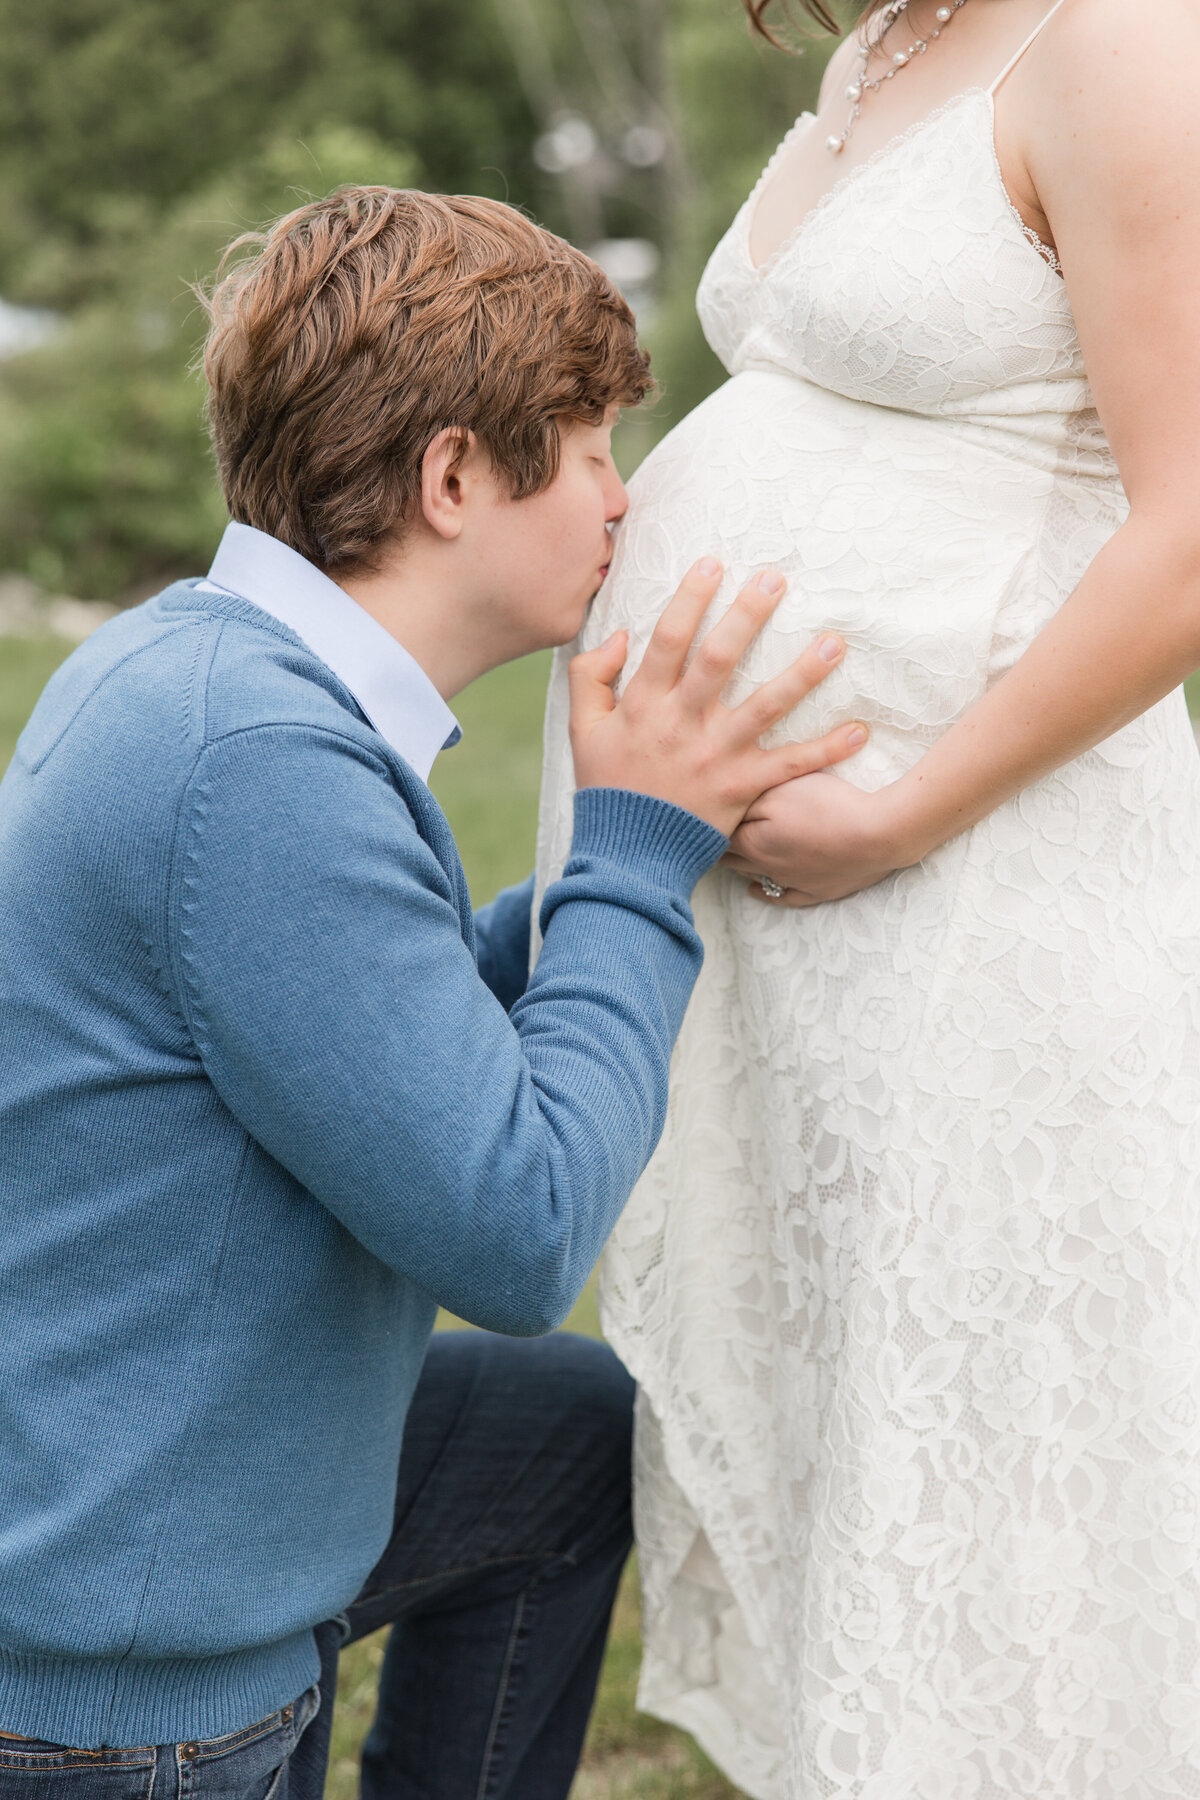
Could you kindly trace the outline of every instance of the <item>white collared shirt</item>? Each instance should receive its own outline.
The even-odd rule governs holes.
[[[418,663],[381,624],[306,558],[265,532],[236,522],[228,525],[201,591],[214,589],[244,598],[288,627],[347,687],[374,728],[426,782],[438,751],[458,741],[462,733],[452,712]]]

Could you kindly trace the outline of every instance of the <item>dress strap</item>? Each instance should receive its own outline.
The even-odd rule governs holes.
[[[993,96],[1024,56],[1065,1],[1055,0],[1055,3],[1005,67],[988,91]]]

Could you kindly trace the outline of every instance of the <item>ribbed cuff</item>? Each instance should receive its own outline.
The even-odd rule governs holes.
[[[571,857],[597,857],[612,862],[662,886],[681,891],[687,898],[701,876],[716,864],[728,847],[728,838],[708,823],[667,801],[622,789],[588,788],[576,792]]]

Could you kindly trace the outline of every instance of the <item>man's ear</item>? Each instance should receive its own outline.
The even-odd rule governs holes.
[[[459,537],[463,524],[463,515],[470,479],[465,465],[474,462],[477,454],[475,434],[460,427],[448,427],[439,432],[428,445],[422,460],[421,509],[425,522],[440,536],[447,540]]]

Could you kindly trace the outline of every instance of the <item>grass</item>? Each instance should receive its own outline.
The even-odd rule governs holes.
[[[525,879],[533,864],[542,753],[542,718],[551,658],[547,652],[502,667],[473,684],[451,703],[464,732],[462,742],[438,758],[430,785],[453,826],[476,907],[486,903],[500,888]]]
[[[439,758],[431,783],[455,830],[475,903],[483,904],[501,887],[524,879],[533,863],[541,756],[541,718],[550,657],[541,655],[494,671],[453,702],[464,731],[463,743]],[[636,1578],[632,1563],[623,1581],[594,1714],[572,1800],[736,1800],[736,1794],[685,1734],[637,1713],[634,1701],[640,1657],[640,1624]],[[386,1633],[379,1633],[350,1648],[342,1657],[326,1800],[354,1800],[358,1789],[358,1750],[370,1723]],[[71,647],[53,639],[25,640],[0,638],[0,771],[5,766],[38,693]],[[568,1329],[599,1336],[594,1290],[590,1284],[567,1323]]]
[[[455,709],[464,729],[464,742],[440,758],[431,783],[455,830],[476,904],[484,903],[499,887],[522,880],[532,866],[541,757],[541,714],[550,658],[543,655],[494,671],[457,699]],[[736,1800],[736,1793],[685,1734],[636,1712],[634,1701],[640,1657],[640,1625],[636,1580],[632,1563],[623,1580],[595,1710],[572,1800]],[[357,1754],[371,1719],[385,1634],[381,1632],[352,1647],[342,1658],[326,1800],[353,1800],[357,1792]],[[37,693],[69,649],[54,640],[0,640],[0,768],[5,764]],[[599,1336],[594,1293],[589,1286],[568,1323],[568,1328]],[[1200,678],[1188,683],[1192,712],[1200,717]]]
[[[70,652],[71,646],[57,639],[45,638],[34,639],[0,638],[0,773],[7,766],[18,736],[41,689],[59,664]]]

